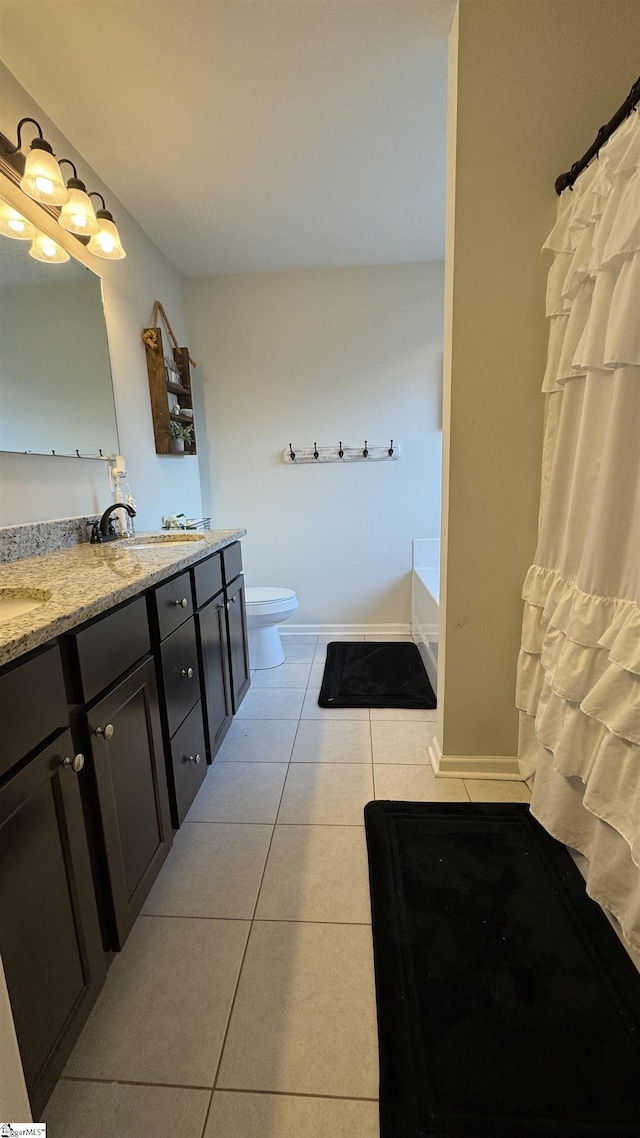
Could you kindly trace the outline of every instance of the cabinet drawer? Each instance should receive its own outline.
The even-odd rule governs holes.
[[[236,578],[242,571],[242,559],[241,546],[240,542],[235,542],[222,551],[225,584],[227,584]]]
[[[119,608],[94,621],[78,632],[69,635],[73,694],[76,703],[87,703],[127,671],[150,650],[150,637],[145,597],[138,597]]]
[[[168,729],[169,736],[172,736],[200,697],[200,678],[194,621],[191,619],[164,641],[161,647],[161,663]]]
[[[0,676],[0,721],[2,725],[2,742],[0,746],[0,777],[55,731],[68,725],[67,703],[59,647],[55,646],[44,650],[22,662],[8,667]]]
[[[150,595],[151,610],[154,630],[157,640],[163,640],[170,635],[193,614],[192,592],[189,571],[187,570],[171,580],[155,589]]]
[[[171,803],[175,812],[173,823],[177,827],[181,825],[205,777],[207,771],[202,706],[199,701],[175,735],[171,743],[171,759],[175,801]]]
[[[201,608],[223,588],[222,554],[218,552],[195,566],[193,571],[196,608]]]

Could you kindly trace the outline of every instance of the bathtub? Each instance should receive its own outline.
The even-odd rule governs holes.
[[[440,539],[417,539],[412,542],[412,584],[411,629],[412,637],[419,649],[432,687],[437,690],[438,631],[439,619]]]

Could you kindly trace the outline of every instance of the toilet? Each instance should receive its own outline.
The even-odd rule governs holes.
[[[299,608],[296,593],[291,589],[272,587],[246,587],[245,592],[246,613],[249,639],[249,652],[251,668],[264,669],[276,667],[286,661],[279,634],[278,625],[288,619]]]

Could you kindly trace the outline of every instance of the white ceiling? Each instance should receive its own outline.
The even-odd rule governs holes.
[[[444,253],[446,38],[454,0],[228,0],[0,0],[3,61],[185,276],[440,259]]]

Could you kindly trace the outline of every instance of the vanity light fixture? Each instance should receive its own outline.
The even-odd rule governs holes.
[[[70,159],[60,159],[59,165],[68,164],[73,170],[73,177],[68,179],[67,184],[69,199],[63,206],[58,221],[62,228],[71,233],[81,236],[89,236],[99,233],[100,225],[96,218],[93,205],[86,191],[86,185],[78,178],[76,166]]]
[[[62,263],[70,260],[70,254],[62,247],[46,234],[40,233],[33,240],[28,254],[33,258],[44,263]]]
[[[51,145],[45,140],[39,123],[34,119],[26,117],[20,120],[17,129],[17,145],[8,149],[7,154],[17,153],[21,147],[21,136],[23,124],[30,123],[36,126],[39,135],[31,142],[31,148],[26,157],[24,172],[20,181],[20,188],[33,200],[46,205],[63,206],[70,198]]]
[[[86,249],[97,256],[107,259],[121,259],[127,256],[122,246],[117,228],[113,220],[112,214],[107,210],[103,196],[99,192],[93,191],[88,194],[89,198],[94,196],[99,197],[102,203],[102,208],[97,211],[96,216],[99,227],[99,232],[92,235]]]
[[[0,234],[13,239],[22,240],[33,240],[37,233],[36,227],[7,203],[0,201]]]

